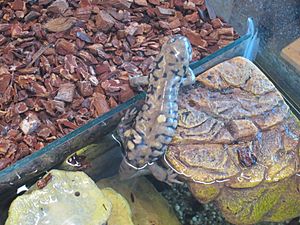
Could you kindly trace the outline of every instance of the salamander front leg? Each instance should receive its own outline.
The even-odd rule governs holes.
[[[195,83],[196,77],[195,79],[195,75],[193,71],[189,66],[187,70],[184,78],[182,84],[184,86],[190,85]]]
[[[121,142],[124,143],[125,143],[126,136],[131,135],[127,133],[130,132],[132,126],[135,118],[138,112],[136,108],[131,108],[133,109],[128,109],[125,114],[118,126],[117,131],[118,134],[121,139]]]
[[[145,86],[149,84],[148,77],[149,76],[137,76],[133,77],[130,77],[129,79],[129,83],[131,87],[137,88],[137,90],[142,91],[143,91],[142,86]]]
[[[176,179],[176,178],[178,174],[176,173],[171,169],[167,169],[160,166],[156,163],[152,163],[154,164],[148,166],[148,168],[151,172],[154,177],[158,180],[166,183],[171,186],[171,185],[175,183],[179,184],[183,184],[184,183],[180,181]]]

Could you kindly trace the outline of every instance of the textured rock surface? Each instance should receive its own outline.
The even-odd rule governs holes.
[[[117,177],[112,178],[100,180],[97,184],[101,189],[107,187],[111,187],[123,196],[128,202],[130,206],[132,213],[132,220],[135,225],[180,225],[180,224],[174,213],[167,203],[165,199],[161,196],[150,182],[146,178],[142,177],[135,178],[131,180],[121,182]]]
[[[291,203],[300,200],[299,193],[295,187],[288,196],[284,186],[285,182],[278,182],[284,179],[293,179],[293,185],[300,185],[295,176],[299,171],[299,148],[298,144],[300,135],[299,122],[293,115],[280,94],[273,85],[259,69],[249,61],[240,57],[221,63],[197,77],[198,82],[193,89],[183,90],[179,99],[179,109],[180,119],[177,134],[167,152],[166,158],[170,165],[190,182],[190,188],[194,195],[201,201],[206,202],[216,199],[225,217],[236,224],[240,220],[244,224],[256,222],[263,220],[279,221],[288,219],[300,214],[300,209],[290,208],[292,212],[285,214],[279,213],[278,208],[287,208]],[[230,208],[235,200],[241,208]],[[269,202],[275,192],[276,200]],[[213,187],[202,188],[210,183]],[[265,192],[269,186],[271,191]],[[268,207],[261,207],[261,205],[268,205]]]
[[[300,184],[300,180],[297,176],[292,178],[272,183],[263,183],[255,187],[243,189],[226,188],[222,189],[221,194],[216,199],[216,203],[227,220],[235,224],[254,224],[260,221],[266,221],[279,222],[300,216],[300,198],[299,194]]]
[[[36,185],[23,195],[16,198],[10,206],[9,215],[5,225],[22,225],[43,224],[60,225],[65,223],[77,225],[101,225],[106,223],[111,213],[112,206],[110,200],[104,196],[104,195],[87,175],[82,172],[69,172],[54,170],[48,172],[53,176],[43,189],[38,189]]]
[[[103,188],[101,190],[106,197],[111,201],[112,205],[112,211],[110,216],[107,222],[107,225],[134,225],[131,218],[132,216],[131,210],[129,205],[126,199],[121,195],[115,191],[111,188]]]

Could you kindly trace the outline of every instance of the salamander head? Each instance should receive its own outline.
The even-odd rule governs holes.
[[[189,40],[185,36],[179,35],[173,35],[162,47],[162,52],[167,52],[171,54],[175,54],[176,57],[182,57],[189,62],[191,61],[192,57],[192,48]]]

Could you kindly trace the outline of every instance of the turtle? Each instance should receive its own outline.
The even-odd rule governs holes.
[[[288,220],[300,215],[300,197],[299,140],[300,134],[299,121],[288,106],[280,93],[268,78],[248,59],[241,57],[235,57],[217,65],[198,76],[193,88],[182,88],[178,97],[179,117],[176,132],[163,157],[166,165],[177,173],[180,179],[186,182],[193,196],[202,203],[214,202],[221,211],[226,220],[234,224],[252,224],[262,221],[269,221],[276,222]]]

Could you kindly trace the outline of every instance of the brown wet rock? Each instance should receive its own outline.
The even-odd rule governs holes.
[[[176,133],[166,153],[166,159],[169,165],[180,174],[181,178],[186,181],[195,197],[202,202],[215,201],[226,219],[235,224],[253,224],[263,221],[277,222],[287,220],[300,215],[299,209],[291,206],[296,202],[300,202],[299,193],[295,188],[299,183],[298,179],[299,171],[299,145],[300,133],[299,121],[292,113],[279,92],[263,73],[250,61],[241,57],[237,57],[219,64],[205,72],[196,78],[199,83],[190,88],[183,90],[180,94],[178,103],[179,109],[179,119]],[[293,187],[287,191],[287,185]],[[290,209],[285,213],[283,209]]]
[[[251,120],[233,120],[229,122],[228,126],[229,131],[236,140],[244,140],[247,138],[252,139],[257,135],[258,129],[255,125]]]

